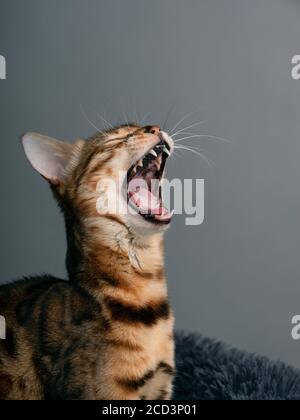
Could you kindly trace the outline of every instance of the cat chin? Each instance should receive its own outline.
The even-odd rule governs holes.
[[[164,233],[169,228],[170,224],[155,223],[148,221],[138,214],[134,215],[128,215],[127,218],[127,224],[130,230],[130,231],[139,236],[143,236],[148,235],[146,236],[154,235],[160,233]]]

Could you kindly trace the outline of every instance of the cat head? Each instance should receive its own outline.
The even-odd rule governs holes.
[[[86,140],[79,140],[72,144],[60,141],[35,133],[28,133],[22,137],[22,141],[26,156],[32,165],[51,185],[62,208],[76,214],[79,220],[97,223],[105,223],[105,218],[123,225],[131,232],[137,234],[148,234],[160,232],[166,229],[171,220],[171,213],[162,205],[161,182],[164,175],[165,163],[175,147],[172,138],[157,126],[149,126],[141,127],[134,124],[130,124],[102,132]]]

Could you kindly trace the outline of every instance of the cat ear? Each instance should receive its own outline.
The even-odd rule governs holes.
[[[22,142],[26,156],[35,170],[36,170],[52,184],[57,185],[63,181],[65,174],[65,170],[70,160],[74,146],[68,143],[65,143],[52,138],[35,133],[27,133],[22,138]]]

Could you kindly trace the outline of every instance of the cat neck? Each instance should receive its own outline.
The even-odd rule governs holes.
[[[84,227],[80,229],[73,226],[67,226],[68,238],[68,250],[67,263],[70,279],[85,288],[99,299],[105,290],[113,288],[126,291],[129,299],[132,293],[139,294],[139,299],[149,299],[149,293],[155,292],[155,285],[159,284],[160,292],[166,293],[164,266],[163,234],[159,233],[152,235],[134,235],[123,225],[116,220],[105,218],[105,222],[99,223],[99,218],[86,221]]]

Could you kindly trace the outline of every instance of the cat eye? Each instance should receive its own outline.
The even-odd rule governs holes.
[[[127,135],[124,139],[124,143],[127,144],[129,140],[133,137],[133,133],[131,133]]]

